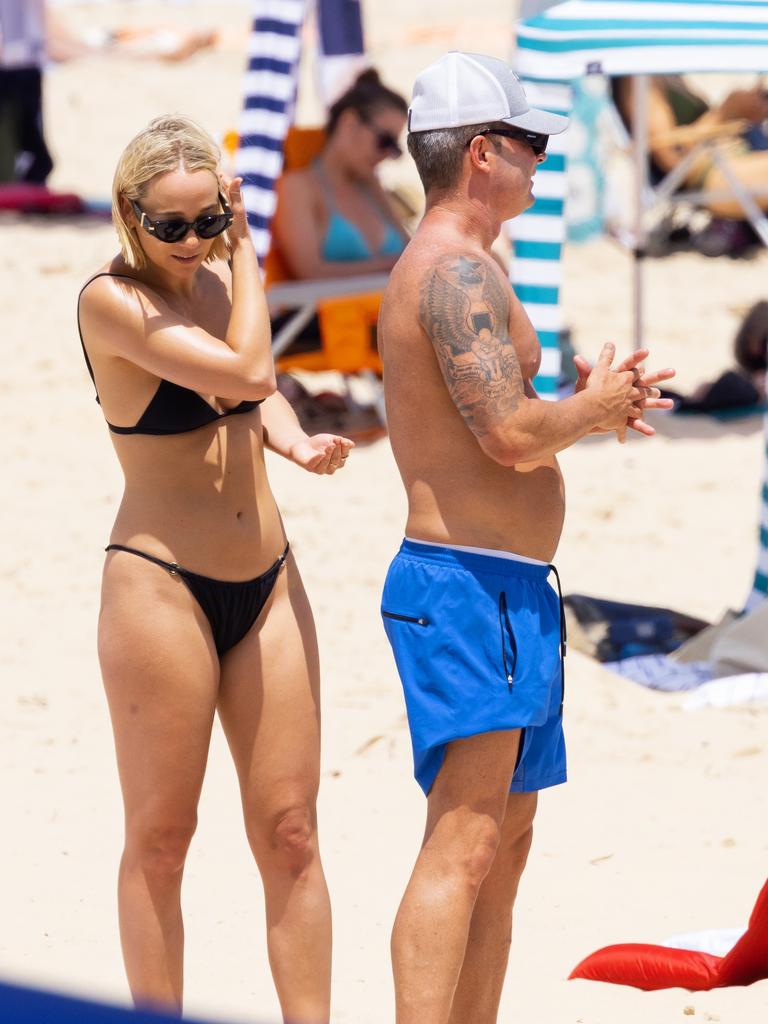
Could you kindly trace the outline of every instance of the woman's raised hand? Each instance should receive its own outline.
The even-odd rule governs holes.
[[[233,220],[227,232],[227,237],[233,246],[242,241],[248,241],[250,236],[245,207],[241,192],[242,178],[237,177],[232,180],[222,175],[221,180],[222,190],[226,197],[233,214]]]

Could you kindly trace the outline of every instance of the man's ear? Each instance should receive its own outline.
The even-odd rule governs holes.
[[[474,168],[483,172],[487,172],[490,168],[488,158],[488,154],[492,148],[492,142],[484,135],[478,135],[473,137],[468,146],[471,163]]]

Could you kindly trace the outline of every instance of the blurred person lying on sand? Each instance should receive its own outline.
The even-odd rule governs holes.
[[[119,877],[120,932],[129,984],[136,1004],[182,1008],[183,940],[180,892],[185,859],[194,831],[214,716],[218,712],[238,774],[247,837],[264,883],[270,965],[286,1021],[316,1024],[329,1021],[331,911],[318,850],[316,808],[319,774],[319,663],[313,618],[265,471],[265,445],[311,473],[330,474],[343,467],[352,443],[340,436],[304,434],[287,402],[276,392],[267,309],[238,180],[220,179],[218,150],[206,132],[184,117],[158,118],[129,143],[118,163],[113,186],[113,216],[122,251],[86,283],[79,299],[79,323],[86,358],[125,478],[125,490],[107,548],[98,635],[99,657],[113,725],[127,830]]]
[[[670,407],[654,385],[674,375],[671,370],[648,374],[639,366],[648,350],[635,353],[614,369],[614,345],[605,344],[594,370],[579,358],[576,394],[559,402],[540,401],[532,385],[542,354],[533,327],[490,250],[503,222],[532,206],[535,170],[545,160],[548,135],[566,130],[566,118],[529,108],[521,83],[502,60],[453,51],[417,76],[410,112],[408,144],[426,191],[426,215],[391,275],[383,301],[379,325],[389,432],[409,503],[404,543],[389,568],[382,598],[382,614],[404,689],[417,780],[427,796],[427,820],[422,846],[395,921],[392,942],[397,1024],[491,1024],[496,1021],[510,945],[513,904],[530,845],[538,790],[566,781],[563,721],[565,640],[562,598],[548,582],[563,523],[565,490],[555,454],[592,432],[655,433],[641,418],[645,409]]]
[[[112,55],[171,60],[181,60],[216,41],[216,32],[209,30],[183,30],[171,25],[138,27],[110,31],[92,28],[82,33],[74,32],[65,16],[50,10],[45,0],[0,0],[0,182],[20,181],[31,184],[44,184],[53,169],[53,162],[45,140],[43,125],[43,71],[46,60],[63,61],[94,55]]]

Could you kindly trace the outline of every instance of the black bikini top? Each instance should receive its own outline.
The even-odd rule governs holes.
[[[156,392],[136,425],[131,427],[117,426],[106,422],[111,432],[119,434],[134,434],[167,435],[187,432],[232,415],[244,414],[256,408],[263,400],[246,400],[220,414],[195,391],[162,378]],[[91,278],[83,287],[78,296],[77,312],[78,330],[88,370],[95,387],[95,377],[84,343],[79,318],[79,304],[82,293],[93,280],[105,276],[136,280],[130,276],[102,272]],[[98,392],[95,400],[100,403]]]

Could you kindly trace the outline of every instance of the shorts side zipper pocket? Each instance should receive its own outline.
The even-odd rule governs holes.
[[[390,619],[416,624],[423,627],[429,625],[429,620],[423,616],[414,616],[390,612],[383,610],[381,611],[382,616]]]
[[[501,640],[501,653],[503,670],[510,693],[512,692],[518,653],[515,634],[509,617],[506,593],[502,591],[499,597],[498,609]],[[511,662],[507,661],[507,638],[508,638],[511,651]]]

